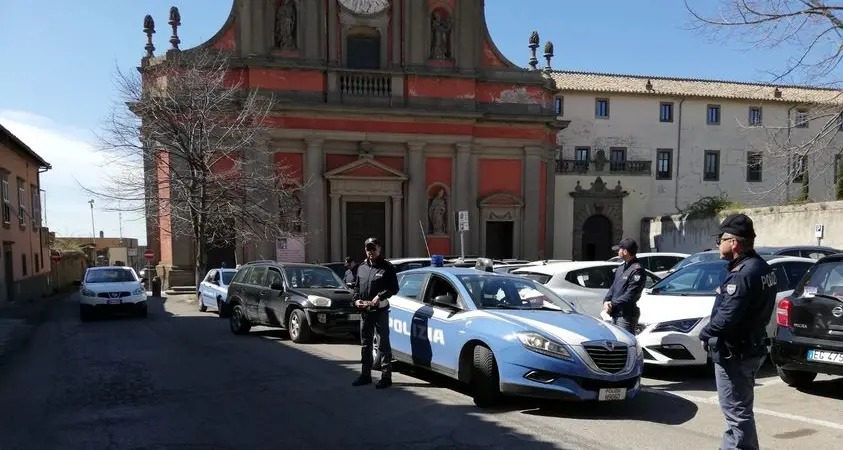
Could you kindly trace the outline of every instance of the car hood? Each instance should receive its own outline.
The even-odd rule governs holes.
[[[294,291],[306,296],[312,295],[319,296],[331,299],[342,300],[351,299],[353,293],[350,289],[334,288],[317,288],[315,289],[295,288]]]
[[[106,292],[115,292],[128,291],[130,292],[142,286],[139,282],[112,282],[110,283],[88,283],[83,285],[84,288],[95,293]]]
[[[569,314],[560,312],[544,310],[485,310],[489,314],[509,321],[530,329],[547,334],[554,338],[558,339],[569,345],[580,345],[585,342],[599,340],[613,340],[623,342],[630,345],[634,345],[634,338],[623,330],[611,324],[586,315],[574,313]]]
[[[677,320],[706,317],[710,316],[715,299],[715,295],[696,296],[658,295],[643,294],[637,304],[641,313],[638,323],[647,325],[651,324]]]

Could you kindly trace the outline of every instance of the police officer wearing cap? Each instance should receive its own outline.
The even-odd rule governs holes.
[[[714,364],[719,401],[727,426],[721,445],[721,450],[744,449],[758,450],[759,446],[753,409],[755,377],[767,355],[767,339],[766,328],[775,306],[777,281],[775,273],[764,259],[754,251],[755,230],[752,220],[744,214],[730,214],[721,223],[717,243],[722,258],[729,261],[727,275],[717,291],[709,323],[700,331],[700,337]]]
[[[365,250],[367,258],[358,266],[357,273],[353,287],[354,292],[353,296],[354,304],[362,311],[361,329],[360,333],[362,347],[361,352],[362,374],[353,382],[353,386],[360,386],[372,383],[371,373],[373,362],[373,347],[374,333],[377,332],[379,340],[379,353],[382,360],[382,376],[375,388],[382,389],[392,385],[391,366],[392,356],[390,340],[389,319],[389,298],[397,293],[398,289],[397,271],[394,266],[382,257],[382,246],[377,238],[372,237],[365,241]]]
[[[357,261],[352,257],[345,257],[345,263],[346,271],[344,275],[344,282],[346,285],[353,284],[357,276],[358,266],[359,268]]]
[[[640,311],[637,304],[645,285],[646,279],[645,271],[637,259],[638,244],[634,239],[625,238],[612,248],[624,262],[616,269],[613,282],[604,300],[604,311],[612,317],[613,323],[634,334],[640,315]]]

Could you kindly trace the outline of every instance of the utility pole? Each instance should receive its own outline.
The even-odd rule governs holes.
[[[91,217],[92,229],[92,239],[96,240],[96,235],[94,217],[94,203],[95,203],[94,199],[90,199],[88,203],[90,204]]]
[[[43,192],[44,196],[43,208],[44,220],[44,226],[48,228],[47,213],[47,195],[46,190],[38,188],[40,192]]]

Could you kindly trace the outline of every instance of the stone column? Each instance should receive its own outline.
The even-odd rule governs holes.
[[[402,196],[397,195],[392,197],[392,243],[390,251],[388,252],[393,258],[397,258],[410,255],[403,255],[403,236],[401,231],[403,223]]]
[[[342,254],[342,220],[341,195],[330,193],[331,211],[330,219],[331,237],[330,241],[331,249],[331,261],[342,261],[344,256]]]
[[[409,177],[407,191],[407,221],[405,225],[407,249],[406,256],[421,256],[426,255],[425,244],[418,224],[426,217],[427,201],[426,184],[425,180],[426,174],[424,151],[425,143],[419,142],[412,142],[408,144],[408,168],[407,173]]]
[[[330,18],[327,22],[327,31],[328,49],[327,62],[329,67],[335,67],[338,65],[337,54],[337,47],[338,43],[336,38],[337,34],[337,10],[338,6],[336,1],[327,1],[328,9],[327,17]]]
[[[524,146],[523,183],[524,192],[523,197],[525,203],[522,220],[521,235],[514,237],[523,241],[521,255],[515,255],[528,260],[538,260],[540,224],[539,215],[540,211],[541,173],[541,166],[542,158],[545,153],[544,147],[539,146]]]
[[[546,226],[544,257],[548,259],[558,258],[560,255],[555,255],[554,240],[555,236],[554,223],[554,218],[556,214],[555,189],[556,150],[553,146],[546,151],[545,158],[542,160],[546,162],[546,172],[547,180],[546,187],[545,228]]]
[[[275,153],[270,139],[266,138],[261,138],[258,142],[258,148],[256,153],[259,157],[257,164],[256,170],[260,171],[262,177],[267,180],[275,178]],[[268,236],[265,241],[259,244],[259,256],[268,259],[276,259],[276,242],[274,238]],[[269,200],[270,202],[266,209],[271,216],[266,218],[268,222],[274,217],[276,226],[281,217],[281,212],[279,206],[279,199],[277,195],[273,195]],[[265,233],[270,236],[273,233]]]
[[[322,149],[323,139],[313,138],[306,140],[307,148],[305,156],[305,172],[304,177],[306,185],[304,210],[306,221],[304,229],[307,230],[306,258],[307,262],[325,262],[326,254],[325,245],[324,208],[325,198],[323,172],[324,160],[323,147]]]
[[[454,220],[460,211],[467,210],[469,213],[471,222],[471,185],[472,181],[471,158],[472,145],[469,143],[458,143],[456,146],[456,167],[454,179],[454,185],[451,190],[452,196],[453,214],[449,215],[448,220],[448,228],[449,234],[453,236],[452,241],[452,247],[455,253],[458,251],[460,244],[459,232],[455,227]],[[478,231],[472,227],[470,222],[469,230],[465,236],[466,243],[465,248],[466,254],[472,254],[474,249],[471,243],[473,241],[472,236]]]

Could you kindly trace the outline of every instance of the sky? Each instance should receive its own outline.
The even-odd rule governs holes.
[[[134,70],[144,53],[143,17],[151,13],[156,21],[154,40],[157,55],[169,48],[168,12],[171,5],[180,7],[182,25],[179,30],[183,50],[197,45],[214,35],[229,15],[232,0],[88,0],[80,1],[52,0],[0,0],[0,52],[4,62],[0,77],[0,122],[51,163],[54,169],[42,175],[42,187],[46,192],[43,207],[47,226],[59,236],[88,237],[92,233],[90,195],[80,185],[95,191],[102,187],[102,173],[109,173],[94,137],[103,130],[103,122],[117,104],[114,82],[115,70]],[[554,69],[632,74],[756,81],[770,80],[768,71],[782,68],[794,49],[751,50],[746,43],[724,43],[691,27],[691,17],[681,0],[614,0],[590,1],[530,0],[486,0],[487,21],[493,41],[507,58],[525,68],[529,58],[528,39],[533,29],[539,32],[542,42],[554,41]],[[132,214],[104,211],[94,202],[94,228],[110,237],[136,237],[142,246],[147,242],[142,218]],[[690,4],[710,12],[716,5],[715,0],[689,0]]]

